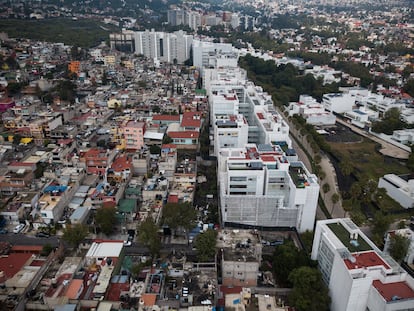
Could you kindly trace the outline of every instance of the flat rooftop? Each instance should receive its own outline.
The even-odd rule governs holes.
[[[407,283],[403,281],[401,282],[387,283],[383,283],[379,280],[374,280],[373,285],[376,289],[387,302],[410,299],[414,299],[414,290],[410,287],[409,287]]]
[[[355,269],[373,267],[382,266],[386,269],[391,269],[391,267],[374,251],[370,251],[368,252],[360,253],[356,253],[352,254],[352,258],[348,259],[344,259],[344,262],[348,269],[351,270]]]
[[[356,239],[351,239],[351,233],[353,232],[349,232],[339,221],[338,223],[334,223],[326,224],[329,228],[342,243],[351,253],[358,252],[368,251],[372,250],[372,248],[358,233]]]

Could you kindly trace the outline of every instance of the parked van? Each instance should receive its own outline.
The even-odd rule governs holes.
[[[25,227],[25,224],[21,224],[17,225],[13,230],[13,233],[18,234],[16,233],[20,233]]]

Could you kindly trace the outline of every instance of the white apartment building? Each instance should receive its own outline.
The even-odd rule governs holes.
[[[350,219],[330,219],[317,222],[314,238],[311,258],[318,261],[318,265],[324,280],[328,287],[331,299],[330,311],[380,311],[413,310],[414,302],[414,279],[390,257],[384,254],[375,246]]]
[[[301,232],[313,229],[319,192],[319,186],[316,175],[308,173],[302,162],[289,162],[280,146],[276,144],[249,144],[241,148],[221,148],[218,155],[218,170],[220,194],[220,204],[223,223],[229,225],[240,224],[257,227],[295,227]]]
[[[331,112],[326,111],[323,105],[317,102],[313,97],[306,95],[300,95],[298,102],[291,102],[288,108],[289,117],[297,114],[301,115],[305,119],[308,124],[317,125],[334,125],[336,121],[335,115]]]
[[[388,195],[396,201],[403,207],[407,209],[414,207],[414,179],[408,175],[398,176],[394,174],[387,174],[379,179],[378,187],[386,189]]]
[[[203,71],[205,67],[206,68],[233,67],[237,67],[239,54],[238,50],[234,48],[231,44],[227,43],[216,43],[204,41],[194,40],[193,43],[193,65]]]
[[[143,32],[134,32],[134,47],[135,54],[142,54],[147,57],[171,63],[175,61],[178,63],[182,63],[190,57],[191,44],[193,39],[192,35],[188,35],[182,31],[178,31],[173,33],[157,32],[153,30],[149,31],[147,30]]]
[[[214,136],[219,138],[218,133],[222,127],[227,125],[216,121],[220,119],[225,120],[236,119],[244,121],[233,127],[232,134],[228,133],[234,137],[242,137],[242,140],[238,140],[240,144],[233,147],[244,147],[245,143],[245,135],[246,125],[248,129],[247,143],[266,144],[285,143],[289,148],[291,145],[291,140],[289,136],[289,128],[287,124],[275,109],[270,95],[263,91],[261,87],[256,86],[251,82],[240,78],[244,76],[244,71],[238,68],[222,68],[214,70],[207,70],[205,77],[205,84],[208,95],[209,93],[210,113],[210,121],[214,131]],[[214,150],[215,156],[224,145],[217,140],[214,140]],[[234,134],[237,130],[240,134]]]
[[[119,34],[110,34],[110,41],[111,49],[117,49],[126,52],[133,52],[136,54],[141,54],[149,58],[156,60],[173,63],[173,62],[182,63],[190,58],[190,52],[193,39],[193,35],[188,35],[182,31],[177,31],[173,33],[157,32],[153,30],[149,31],[149,30],[138,32],[128,30],[124,30]]]
[[[331,93],[323,95],[322,104],[324,105],[325,109],[331,112],[340,113],[344,113],[344,112],[352,110],[355,106],[356,102],[355,96],[352,95],[348,93],[349,94],[343,93]]]
[[[214,125],[215,130],[214,133],[214,140],[217,151],[223,148],[235,148],[239,146],[242,146],[248,143],[248,131],[249,127],[246,119],[241,114],[237,115],[221,114],[214,114],[214,120],[215,118]]]
[[[270,95],[249,81],[243,79],[245,72],[238,68],[206,69],[204,82],[209,95],[210,105],[210,120],[213,131],[214,152],[218,159],[218,181],[220,189],[220,204],[224,223],[230,225],[236,224],[258,227],[297,227],[299,231],[312,230],[314,222],[318,197],[319,187],[316,176],[309,173],[295,155],[288,158],[281,146],[288,149],[292,146],[289,134],[289,128],[279,113],[275,109]]]

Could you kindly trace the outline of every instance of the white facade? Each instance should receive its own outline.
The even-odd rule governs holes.
[[[378,187],[386,189],[388,195],[396,201],[403,207],[407,209],[414,207],[414,179],[403,178],[394,174],[388,174],[383,176],[383,177],[379,179]]]
[[[365,128],[363,127],[368,126],[372,123],[370,122],[377,120],[379,116],[379,112],[363,107],[361,107],[361,108],[348,111],[344,113],[345,117],[351,120],[351,123],[361,128]]]
[[[308,74],[312,74],[316,79],[321,78],[323,79],[323,84],[340,83],[341,79],[342,72],[326,66],[314,66],[313,68],[305,70],[305,75]]]
[[[311,258],[318,261],[318,265],[324,280],[328,286],[331,299],[331,311],[363,311],[370,310],[374,311],[391,310],[411,310],[414,303],[414,279],[407,274],[392,258],[383,254],[361,231],[350,219],[331,219],[317,222],[314,239]]]
[[[214,138],[216,149],[218,150],[222,148],[233,148],[244,145],[248,143],[248,129],[249,127],[245,118],[240,114],[236,116],[227,114],[223,115],[216,114],[214,117],[215,118],[214,125],[215,130],[214,133]]]
[[[220,203],[223,222],[230,223],[264,227],[297,227],[298,231],[302,232],[313,228],[319,191],[319,187],[316,176],[308,172],[301,161],[289,163],[282,150],[278,145],[265,144],[257,146],[252,143],[242,148],[224,148],[219,151],[218,168],[220,195]]]
[[[194,66],[202,70],[205,68],[217,68],[225,66],[228,67],[237,67],[237,63],[239,55],[238,51],[231,44],[225,43],[216,43],[204,41],[194,40],[193,43],[193,62]]]
[[[323,95],[323,100],[322,102],[326,110],[337,113],[343,113],[347,111],[349,111],[353,109],[355,105],[355,97],[350,94],[336,93],[331,93]]]
[[[393,131],[392,138],[394,140],[400,143],[404,144],[409,145],[414,143],[414,129],[406,129],[402,130],[397,130]]]
[[[306,95],[300,95],[299,102],[290,102],[288,109],[289,117],[297,114],[301,115],[305,119],[308,124],[317,125],[334,125],[336,121],[335,115],[331,112],[326,111],[323,105],[317,102],[313,97]]]
[[[224,223],[268,227],[297,227],[299,231],[312,230],[314,222],[319,192],[319,187],[316,176],[308,172],[301,162],[297,162],[297,157],[287,158],[280,145],[290,148],[292,143],[289,135],[289,126],[275,109],[270,95],[257,86],[245,79],[245,71],[238,68],[205,69],[203,80],[210,100],[210,117],[213,130],[212,140],[214,145],[214,153],[218,158],[218,182],[220,186],[220,204]]]
[[[147,30],[143,32],[134,32],[134,48],[135,54],[141,54],[149,58],[158,59],[167,62],[171,62],[177,61],[177,63],[182,63],[190,57],[190,52],[192,41],[192,35],[188,35],[182,31],[178,31],[173,33],[155,32],[154,30],[150,31]]]

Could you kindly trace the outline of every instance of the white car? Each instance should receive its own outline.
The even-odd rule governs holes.
[[[17,225],[13,230],[13,233],[18,234],[16,233],[20,233],[25,227],[25,224],[21,224]]]
[[[123,245],[126,247],[128,247],[132,245],[132,242],[130,241],[124,241]]]

